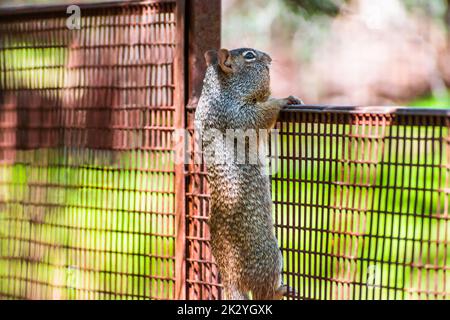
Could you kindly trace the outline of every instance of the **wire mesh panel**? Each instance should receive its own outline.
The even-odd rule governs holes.
[[[288,293],[288,299],[448,299],[450,295],[449,262],[449,183],[450,173],[449,118],[445,111],[438,112],[426,110],[379,108],[349,108],[291,107],[282,113],[277,126],[279,132],[277,148],[271,147],[273,165],[272,190],[275,230],[284,259],[283,282],[295,290]],[[187,247],[188,271],[187,276],[188,298],[215,299],[221,297],[218,273],[208,245],[209,233],[206,220],[209,211],[206,171],[203,165],[192,165],[190,171]],[[197,150],[193,150],[191,161],[195,160]]]
[[[279,125],[281,140],[279,152],[280,169],[273,179],[272,189],[275,206],[275,229],[284,257],[284,280],[297,291],[290,294],[290,298],[313,299],[448,299],[450,295],[449,262],[448,251],[450,226],[449,219],[449,119],[446,115],[418,114],[392,114],[367,111],[355,112],[337,110],[326,112],[315,110],[291,111],[285,112]]]
[[[220,280],[218,270],[211,253],[210,243],[209,245],[210,236],[208,223],[209,213],[209,203],[210,197],[207,182],[207,173],[206,166],[202,160],[202,156],[197,144],[198,138],[195,134],[194,127],[194,122],[195,108],[189,108],[187,111],[187,117],[190,146],[190,156],[188,170],[186,200],[187,209],[186,212],[186,222],[187,226],[186,233],[186,282],[187,298],[195,300],[207,300],[222,299],[222,294]]]
[[[177,3],[173,1],[150,1],[81,7],[80,29],[67,28],[66,8],[2,16],[0,23],[0,298],[49,299],[124,299],[147,298],[170,299],[175,297],[176,265],[176,206],[175,167],[171,158],[174,148],[171,138],[180,111],[183,83],[176,80],[182,69],[176,42],[184,36],[179,34]]]

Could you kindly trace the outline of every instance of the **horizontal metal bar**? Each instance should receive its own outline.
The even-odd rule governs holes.
[[[391,106],[342,106],[320,105],[288,105],[282,111],[282,113],[300,112],[303,113],[321,113],[325,114],[329,113],[338,114],[363,114],[386,115],[392,114],[393,115],[430,116],[441,116],[446,117],[450,116],[450,105],[446,108],[433,108],[413,107]]]
[[[76,3],[76,1],[73,3],[62,3],[46,5],[31,5],[9,6],[0,7],[0,16],[12,16],[36,14],[47,13],[62,13],[66,14],[67,8],[71,5],[75,5],[79,6],[81,10],[101,9],[116,8],[123,8],[153,4],[168,3],[175,3],[177,0],[147,0],[143,1],[135,0],[128,1],[109,1],[81,3]]]

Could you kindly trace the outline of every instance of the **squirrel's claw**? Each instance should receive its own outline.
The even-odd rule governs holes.
[[[274,298],[275,300],[279,300],[283,298],[283,297],[287,297],[289,293],[292,294],[297,295],[296,291],[293,288],[286,285],[282,285],[276,290]]]
[[[295,96],[288,96],[290,97],[286,98],[287,101],[287,105],[304,105],[304,102],[299,98]]]

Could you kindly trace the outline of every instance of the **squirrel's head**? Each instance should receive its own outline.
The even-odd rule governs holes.
[[[214,74],[221,88],[228,92],[232,92],[239,95],[241,98],[259,101],[266,100],[270,94],[270,72],[269,68],[271,61],[270,56],[263,52],[250,48],[240,48],[228,51],[227,49],[214,50],[210,50],[205,53],[205,58],[208,70],[212,75],[205,75],[208,81],[213,80],[207,78]]]

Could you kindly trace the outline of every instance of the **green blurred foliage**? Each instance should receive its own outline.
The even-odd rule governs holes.
[[[409,103],[409,106],[416,107],[442,108],[448,109],[450,105],[450,91],[449,91],[439,95],[439,96],[431,94],[413,101]]]
[[[339,13],[341,8],[344,3],[348,2],[348,0],[283,0],[290,8],[299,13],[309,15],[324,14],[334,16]]]
[[[419,10],[425,13],[430,16],[438,17],[442,18],[445,14],[448,7],[450,3],[450,0],[431,0],[433,1],[425,0],[402,0],[405,4],[406,7],[410,10]]]
[[[286,5],[296,13],[301,15],[314,17],[320,15],[336,16],[347,5],[355,1],[349,0],[282,0]],[[443,19],[450,13],[450,0],[402,0],[407,8],[411,11],[420,11],[424,14],[439,19]]]

